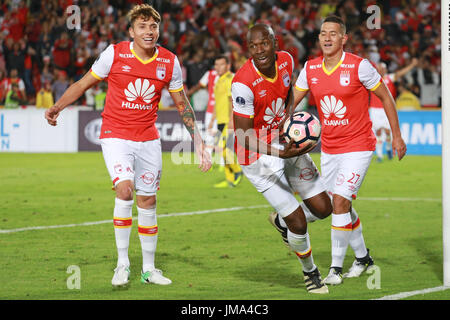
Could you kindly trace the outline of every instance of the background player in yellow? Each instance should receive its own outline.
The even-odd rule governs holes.
[[[234,152],[234,142],[233,135],[228,135],[228,129],[231,133],[233,129],[233,119],[231,115],[232,111],[231,90],[231,83],[234,75],[230,70],[230,62],[228,57],[224,55],[216,57],[214,67],[215,69],[219,78],[218,78],[214,88],[215,104],[215,112],[207,129],[211,129],[215,119],[217,123],[217,128],[216,145],[222,148],[222,154],[224,159],[225,169],[225,181],[215,184],[214,187],[218,188],[235,187],[242,180],[242,170],[236,160]]]

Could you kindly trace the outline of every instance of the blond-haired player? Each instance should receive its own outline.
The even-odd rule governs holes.
[[[143,4],[134,7],[128,14],[130,24],[129,31],[132,41],[124,41],[107,47],[84,76],[68,88],[62,97],[46,112],[45,117],[50,125],[56,125],[58,116],[63,109],[76,100],[88,89],[102,80],[108,81],[108,89],[104,110],[102,114],[102,124],[100,137],[104,159],[115,189],[114,225],[118,259],[112,282],[112,286],[121,286],[129,283],[130,265],[128,254],[129,241],[132,222],[132,210],[135,192],[138,215],[138,231],[142,249],[143,260],[141,274],[141,282],[168,285],[172,281],[163,276],[161,271],[155,268],[155,254],[157,242],[158,228],[156,214],[156,192],[159,188],[162,167],[161,144],[158,131],[155,126],[157,111],[162,89],[167,87],[185,126],[194,141],[195,149],[200,162],[199,167],[202,171],[208,171],[211,165],[210,157],[205,151],[204,145],[194,121],[194,113],[183,88],[182,73],[178,59],[173,53],[157,44],[159,36],[160,15],[151,5]]]

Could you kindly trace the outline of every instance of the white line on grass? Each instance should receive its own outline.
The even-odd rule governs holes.
[[[73,227],[84,226],[88,226],[102,224],[112,223],[114,220],[102,220],[100,221],[86,222],[82,223],[61,225],[43,226],[28,227],[12,229],[0,230],[0,234],[12,233],[24,231],[36,230],[51,229]],[[240,210],[249,209],[262,208],[269,207],[269,205],[257,205],[253,206],[224,208],[197,211],[165,214],[158,215],[158,218],[193,215],[212,213],[219,212],[236,211]],[[136,217],[132,218],[136,220]]]
[[[44,226],[27,227],[12,229],[0,230],[0,234],[12,233],[24,231],[52,229],[72,227],[85,226],[96,225],[101,224],[112,223],[112,220],[104,220],[100,221],[88,222],[83,223],[62,225]],[[233,211],[258,208],[269,207],[269,205],[258,205],[256,206],[241,207],[223,208],[188,212],[165,214],[157,216],[160,218],[165,217],[204,214],[218,212]],[[427,201],[438,202],[443,201],[439,198],[412,198],[390,197],[361,197],[357,200],[368,201]]]
[[[440,202],[443,200],[440,198],[413,198],[393,197],[357,197],[357,200],[370,201],[406,201],[404,202],[412,201],[421,202],[419,201],[430,202]]]
[[[407,292],[402,292],[397,294],[385,296],[380,298],[374,299],[372,300],[398,300],[407,298],[412,296],[429,293],[442,291],[446,290],[450,288],[449,286],[440,286],[438,287],[430,288],[426,289],[413,291]]]

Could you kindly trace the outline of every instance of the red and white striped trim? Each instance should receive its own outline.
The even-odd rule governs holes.
[[[113,222],[115,228],[128,228],[132,226],[132,217],[128,218],[122,218],[114,217]]]
[[[157,225],[151,226],[144,226],[138,225],[138,232],[140,235],[149,236],[153,236],[157,235],[158,231],[158,229]]]

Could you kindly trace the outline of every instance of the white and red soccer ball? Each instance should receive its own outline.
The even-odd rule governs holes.
[[[302,148],[308,145],[316,145],[319,141],[321,133],[321,128],[320,121],[313,115],[304,111],[293,113],[293,115],[285,121],[283,128],[285,138],[288,143],[292,139],[297,147]]]

